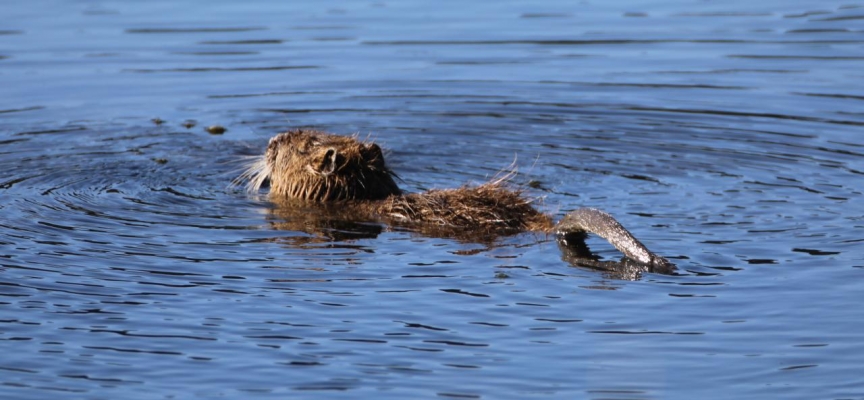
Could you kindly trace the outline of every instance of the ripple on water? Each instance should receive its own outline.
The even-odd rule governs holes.
[[[838,4],[744,4],[564,7],[560,4],[429,6],[421,4],[332,8],[287,4],[219,6],[192,23],[172,8],[83,9],[60,4],[49,28],[26,16],[27,30],[11,25],[2,31],[6,103],[0,107],[0,332],[0,397],[39,398],[57,394],[130,398],[158,396],[326,396],[333,392],[373,398],[458,397],[672,397],[682,389],[692,396],[721,386],[737,397],[860,397],[861,307],[850,307],[860,290],[859,209],[862,151],[859,79],[860,9]],[[409,229],[344,221],[299,229],[293,217],[227,183],[238,174],[240,156],[259,154],[269,135],[289,126],[308,126],[370,136],[392,151],[387,158],[411,191],[485,181],[513,163],[521,169],[515,181],[543,200],[537,205],[558,216],[580,206],[599,206],[615,214],[643,240],[679,265],[675,275],[603,270],[601,262],[618,260],[620,253],[600,239],[587,240],[600,263],[575,262],[546,236],[518,235],[490,244],[425,237]],[[231,128],[221,137],[190,129],[199,122]],[[67,35],[76,45],[54,52],[57,35]]]

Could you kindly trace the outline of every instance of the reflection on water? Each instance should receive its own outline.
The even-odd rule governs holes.
[[[714,395],[717,387],[737,398],[794,397],[860,398],[861,319],[860,203],[864,148],[861,139],[862,4],[843,2],[679,2],[650,4],[478,3],[208,3],[207,7],[166,2],[8,5],[0,32],[0,266],[0,397],[39,399],[56,395],[83,397],[281,397],[484,398],[517,397],[659,398]],[[600,238],[586,240],[598,260],[575,259],[550,238],[524,233],[486,244],[431,237],[397,226],[326,219],[328,214],[282,210],[229,184],[240,172],[243,156],[258,155],[272,134],[297,125],[368,136],[390,151],[387,159],[410,192],[485,181],[515,161],[520,170],[516,182],[544,200],[540,208],[558,217],[578,207],[595,206],[614,214],[652,249],[673,259],[679,270],[670,275],[607,266],[621,255]],[[206,133],[211,124],[229,128],[222,136]]]

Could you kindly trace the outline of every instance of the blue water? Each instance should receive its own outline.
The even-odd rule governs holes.
[[[864,3],[852,1],[681,1],[549,2],[85,2],[53,1],[8,3],[0,11],[0,358],[0,399],[70,398],[615,398],[864,399],[864,337],[862,232]],[[261,154],[270,136],[298,125],[372,138],[388,150],[388,162],[409,192],[484,182],[513,163],[520,169],[513,182],[543,200],[539,207],[558,217],[577,207],[594,206],[613,214],[650,248],[678,264],[677,274],[622,276],[572,265],[551,237],[526,232],[491,244],[430,237],[402,228],[371,222],[296,230],[292,214],[230,185],[245,156]],[[605,241],[590,237],[587,244],[606,261],[621,255]],[[204,131],[213,124],[228,128],[221,136]]]

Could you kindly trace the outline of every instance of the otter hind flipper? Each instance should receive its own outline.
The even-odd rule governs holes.
[[[560,235],[570,235],[581,232],[593,233],[605,239],[630,259],[650,266],[660,270],[668,270],[674,268],[674,264],[649,250],[613,217],[607,213],[595,208],[581,208],[567,214],[555,227],[556,233]]]

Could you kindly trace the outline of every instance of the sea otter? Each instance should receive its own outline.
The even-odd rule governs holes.
[[[330,211],[366,221],[382,220],[397,224],[409,224],[426,233],[468,237],[498,237],[525,231],[556,233],[564,245],[582,241],[586,233],[593,233],[607,240],[627,257],[651,270],[669,271],[675,267],[666,259],[651,252],[609,214],[594,208],[581,208],[567,214],[556,224],[551,217],[534,208],[532,199],[525,197],[520,190],[511,188],[506,176],[480,185],[415,193],[404,193],[394,181],[395,174],[387,167],[381,148],[377,144],[311,129],[296,129],[271,137],[264,155],[250,163],[236,182],[248,181],[247,190],[256,192],[269,182],[271,200],[279,204],[320,204]]]

